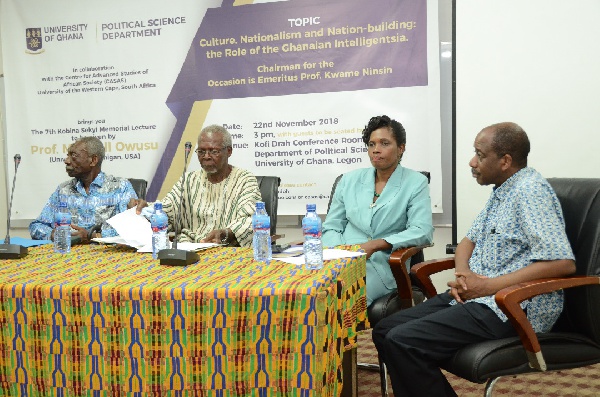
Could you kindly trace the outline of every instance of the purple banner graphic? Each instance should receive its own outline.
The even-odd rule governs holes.
[[[293,1],[222,7],[208,10],[196,34],[178,77],[167,100],[167,104],[178,120],[148,191],[149,200],[156,198],[178,145],[193,103],[202,100],[274,96],[416,86],[428,85],[426,1],[408,0],[359,0],[339,2]]]
[[[209,9],[197,33],[182,69],[169,98],[168,103],[191,97],[197,100],[268,96],[427,85],[426,26],[426,1],[368,0],[318,4],[295,1]]]

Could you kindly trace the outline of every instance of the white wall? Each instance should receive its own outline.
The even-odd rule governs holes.
[[[598,75],[600,69],[599,34],[600,0],[501,0],[457,0],[456,60],[457,70],[456,84],[457,106],[457,212],[459,241],[487,199],[491,189],[479,187],[472,178],[467,163],[473,155],[473,139],[483,127],[497,122],[512,121],[521,125],[528,134],[531,142],[529,165],[541,172],[546,177],[600,177],[600,136],[597,131],[600,121],[600,79]]]

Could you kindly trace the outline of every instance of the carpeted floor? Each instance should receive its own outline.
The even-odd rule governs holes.
[[[546,397],[581,396],[600,396],[600,364],[592,366],[571,370],[524,375],[516,377],[507,377],[499,380],[494,388],[493,396],[542,396]],[[380,397],[379,373],[377,372],[359,369],[358,378],[359,392],[358,397]],[[472,383],[451,374],[447,374],[448,379],[460,397],[483,397],[485,385]],[[364,331],[359,337],[358,362],[377,363],[376,351],[371,339],[370,331]],[[389,389],[392,397],[390,384]]]

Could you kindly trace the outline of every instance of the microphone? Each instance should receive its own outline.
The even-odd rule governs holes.
[[[17,244],[10,244],[10,226],[12,206],[14,192],[18,167],[21,161],[21,157],[18,153],[14,156],[15,170],[11,195],[9,205],[7,220],[7,234],[4,241],[4,244],[0,244],[0,259],[17,259],[25,257],[28,253],[28,248]]]
[[[187,169],[188,158],[191,151],[192,145],[189,141],[185,143],[185,152],[184,167],[182,175],[182,188],[180,198],[180,205],[175,224],[175,235],[172,247],[173,248],[160,250],[157,255],[161,265],[178,266],[185,266],[199,261],[199,256],[196,252],[179,249],[177,247],[177,241],[179,233],[178,227],[182,221],[183,201],[185,182],[185,176]]]
[[[189,141],[185,143],[184,150],[185,150],[184,167],[182,175],[182,189],[180,197],[180,205],[179,210],[177,213],[177,217],[175,227],[175,236],[174,241],[171,247],[177,249],[177,239],[179,232],[178,228],[181,224],[182,220],[183,202],[183,198],[185,183],[185,174],[187,170],[188,158],[191,151],[192,144]]]

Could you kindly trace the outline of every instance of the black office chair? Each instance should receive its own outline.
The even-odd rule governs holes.
[[[139,199],[146,199],[147,181],[143,179],[129,178],[128,179],[131,184]]]
[[[413,286],[412,281],[407,271],[405,263],[410,259],[411,267],[424,261],[423,250],[425,246],[413,247],[401,248],[395,251],[390,255],[389,264],[396,282],[397,288],[391,292],[375,300],[367,309],[367,315],[371,327],[374,327],[380,320],[401,310],[411,307],[415,304],[421,303],[424,299],[424,293],[418,288]],[[379,364],[357,363],[357,367],[360,368],[378,371],[380,375],[382,397],[388,396],[387,377],[387,371],[381,359],[379,359]],[[328,212],[338,183],[344,174],[337,176],[333,184],[327,208]],[[430,173],[424,171],[420,172],[427,177],[430,183]]]
[[[280,178],[273,176],[256,176],[257,181],[263,202],[265,202],[265,208],[267,213],[270,217],[271,225],[271,236],[276,236],[277,213],[278,207],[278,190],[280,183]]]
[[[442,366],[447,371],[475,383],[486,383],[485,396],[491,396],[494,385],[500,377],[541,371],[569,369],[600,363],[600,179],[580,179],[556,178],[548,179],[560,200],[566,225],[566,232],[576,259],[576,276],[532,281],[503,289],[495,294],[496,301],[518,332],[519,337],[509,338],[473,344],[460,350]],[[550,332],[535,334],[519,303],[534,296],[561,289],[565,290],[565,304],[561,316]],[[410,269],[429,298],[437,293],[429,276],[440,271],[454,268],[454,258],[426,261]]]

